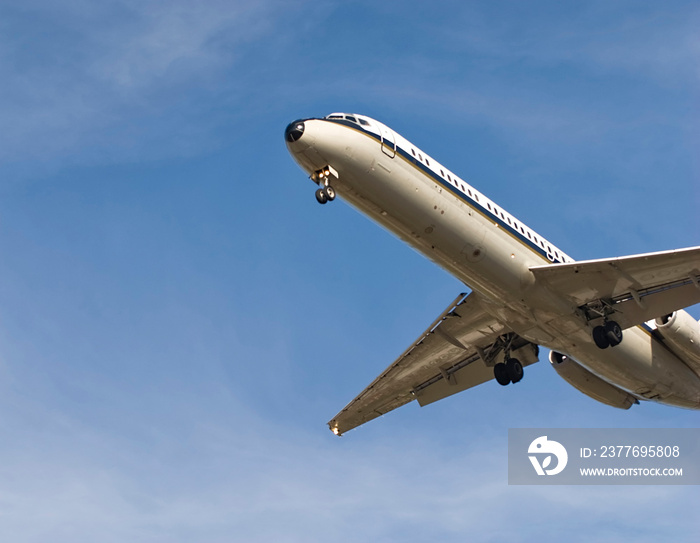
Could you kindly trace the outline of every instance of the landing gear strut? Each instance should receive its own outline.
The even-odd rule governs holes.
[[[603,325],[599,325],[593,328],[592,335],[594,341],[597,347],[604,349],[608,347],[614,347],[618,345],[622,342],[623,336],[622,330],[619,324],[614,321],[606,321]]]
[[[315,191],[315,197],[320,204],[324,204],[335,199],[336,195],[335,189],[330,184],[330,177],[333,176],[338,177],[337,172],[329,166],[328,166],[312,174],[312,179],[321,187]]]
[[[513,343],[518,337],[513,333],[509,333],[499,337],[493,347],[497,346],[499,351],[503,353],[504,357],[503,362],[496,363],[493,368],[495,380],[501,385],[505,386],[511,383],[516,383],[522,380],[524,374],[523,365],[518,359],[511,356],[513,347]]]

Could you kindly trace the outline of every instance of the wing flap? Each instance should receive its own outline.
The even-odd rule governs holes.
[[[615,313],[614,318],[623,329],[638,325],[658,317],[670,314],[675,311],[695,304],[700,303],[700,289],[691,283],[650,294],[638,299],[632,298],[616,302],[613,306]]]

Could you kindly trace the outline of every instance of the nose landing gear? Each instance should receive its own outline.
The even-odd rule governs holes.
[[[329,185],[327,186],[316,190],[315,195],[317,200],[320,204],[324,204],[335,199],[335,190]]]
[[[331,177],[338,179],[338,172],[330,166],[328,166],[316,171],[310,178],[321,187],[315,191],[315,197],[320,204],[324,204],[335,199],[336,195],[335,189],[330,185]]]

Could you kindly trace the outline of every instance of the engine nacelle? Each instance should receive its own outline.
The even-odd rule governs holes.
[[[586,395],[604,404],[621,409],[628,409],[633,405],[639,403],[637,399],[629,393],[610,384],[588,370],[569,357],[551,350],[549,357],[550,362],[557,374],[574,387]]]
[[[695,372],[700,375],[700,324],[690,315],[685,311],[681,310],[674,313],[655,319],[657,330],[670,350],[675,354]]]

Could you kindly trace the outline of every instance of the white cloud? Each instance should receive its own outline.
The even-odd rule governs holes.
[[[102,46],[105,54],[94,59],[88,69],[92,73],[123,88],[137,90],[160,84],[168,78],[169,72],[175,72],[174,78],[210,77],[212,73],[228,66],[240,52],[240,47],[270,31],[270,18],[274,17],[275,1],[249,3],[224,1],[200,3],[182,1],[147,4],[140,2],[128,2],[129,15],[123,24],[108,27],[95,38]]]

